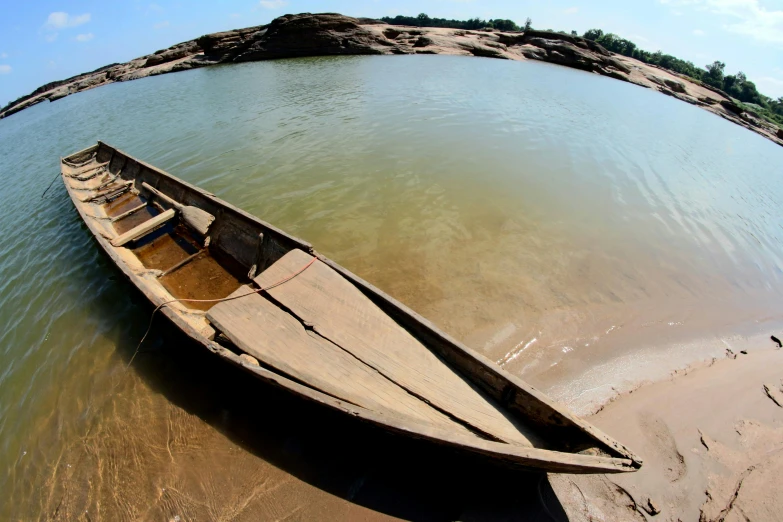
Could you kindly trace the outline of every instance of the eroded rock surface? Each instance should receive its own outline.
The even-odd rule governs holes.
[[[206,35],[121,64],[115,64],[61,81],[48,84],[0,109],[0,119],[46,100],[53,101],[78,92],[111,83],[217,64],[254,61],[293,57],[336,55],[445,54],[519,60],[540,60],[603,75],[653,89],[708,110],[783,145],[783,131],[753,114],[745,112],[724,93],[675,73],[616,54],[589,40],[560,33],[532,30],[525,33],[507,33],[489,30],[471,31],[457,29],[393,26],[369,19],[359,19],[331,13],[319,14],[304,14],[282,16],[265,25]]]

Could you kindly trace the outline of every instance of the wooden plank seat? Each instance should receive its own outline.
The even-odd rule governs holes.
[[[130,230],[112,240],[111,244],[116,247],[122,246],[147,234],[176,216],[175,210],[170,209],[142,223]]]
[[[289,281],[268,291],[269,295],[293,314],[303,323],[311,326],[313,331],[409,392],[475,430],[493,439],[523,446],[532,445],[522,425],[445,363],[380,309],[354,286],[326,264],[317,259],[309,268]],[[253,280],[260,286],[266,288],[298,271],[311,260],[313,256],[294,248]]]
[[[318,335],[305,329],[301,322],[247,286],[242,286],[230,295],[243,297],[219,303],[208,311],[206,318],[237,346],[269,367],[332,396],[380,413],[392,411],[417,421],[469,434],[468,430],[420,400],[332,343]]]

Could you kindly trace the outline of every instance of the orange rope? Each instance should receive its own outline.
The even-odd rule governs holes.
[[[303,272],[313,264],[318,259],[314,256],[307,264],[296,272],[284,278],[273,284],[245,294],[218,299],[173,299],[162,303],[156,307],[151,316],[148,328],[138,344],[135,351],[126,368],[130,366],[138,353],[142,344],[150,332],[155,313],[159,311],[162,307],[175,302],[186,302],[215,303],[228,301],[245,297],[266,291],[281,285],[289,281]]]

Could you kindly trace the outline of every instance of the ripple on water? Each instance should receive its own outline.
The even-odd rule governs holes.
[[[547,65],[449,57],[348,57],[277,61],[203,69],[107,86],[26,110],[0,122],[0,205],[5,210],[0,232],[0,485],[7,501],[0,504],[0,519],[36,519],[60,506],[66,518],[89,508],[109,519],[141,516],[207,518],[236,511],[245,484],[268,484],[268,489],[247,501],[249,512],[270,514],[268,506],[359,516],[356,506],[343,502],[341,479],[317,480],[348,465],[347,485],[357,484],[367,464],[328,460],[328,450],[316,440],[299,458],[286,441],[300,441],[313,427],[291,422],[272,395],[256,417],[259,389],[193,351],[165,326],[154,325],[150,347],[166,347],[137,358],[130,373],[123,370],[149,320],[149,309],[98,250],[58,182],[43,200],[40,196],[56,172],[58,158],[101,139],[208,190],[305,240],[494,360],[565,401],[581,401],[606,386],[593,377],[626,371],[633,365],[685,359],[700,350],[690,339],[764,318],[767,326],[781,318],[773,312],[781,294],[781,218],[774,195],[782,193],[783,150],[758,136],[686,104],[628,84]],[[256,403],[242,402],[237,386]]]

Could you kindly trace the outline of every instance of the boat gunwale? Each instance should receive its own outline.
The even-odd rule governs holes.
[[[510,373],[483,355],[468,347],[441,330],[430,321],[408,307],[361,278],[324,256],[315,252],[317,257],[355,284],[365,289],[365,295],[373,294],[385,301],[411,321],[418,323],[464,357],[471,358],[484,370],[494,374],[493,376],[506,381],[528,396],[546,405],[589,435],[612,448],[640,467],[643,461],[629,449],[598,429],[593,425],[568,412],[564,407],[554,404],[546,395],[518,377]],[[470,379],[476,384],[480,385],[485,383]],[[480,386],[486,391],[491,391],[487,386]],[[399,320],[393,315],[392,319]],[[443,355],[439,349],[437,353]],[[431,346],[431,342],[426,345]]]
[[[354,417],[397,433],[484,455],[502,463],[511,464],[545,471],[577,474],[592,473],[622,473],[636,470],[631,459],[569,453],[538,448],[530,448],[472,437],[433,426],[427,426],[389,412],[382,414],[342,400],[291,380],[279,374],[258,366],[251,365],[224,347],[218,345],[209,348],[243,369],[272,384],[285,387],[289,391],[305,399],[325,405]]]
[[[588,423],[573,416],[562,407],[554,404],[540,392],[440,330],[429,321],[395,299],[313,249],[312,245],[275,227],[219,198],[213,194],[176,177],[100,140],[95,145],[60,158],[63,182],[75,208],[97,242],[130,281],[156,306],[163,304],[165,299],[151,291],[146,281],[130,267],[118,252],[120,247],[114,247],[100,231],[94,219],[85,212],[86,204],[78,199],[67,181],[63,168],[69,158],[105,147],[133,161],[186,190],[196,192],[218,206],[228,210],[299,245],[300,249],[315,256],[346,278],[373,301],[380,300],[387,306],[381,306],[387,314],[389,306],[397,312],[391,317],[398,321],[400,317],[415,322],[455,350],[460,356],[470,358],[484,370],[507,382],[569,420],[591,437],[615,449],[622,457],[608,457],[537,448],[528,448],[466,436],[431,426],[427,426],[389,412],[383,414],[345,402],[315,389],[298,383],[280,374],[246,363],[236,354],[206,337],[183,318],[183,312],[172,307],[163,307],[159,310],[189,337],[226,360],[252,373],[264,381],[284,388],[297,396],[322,404],[383,429],[489,457],[499,463],[544,471],[571,473],[616,473],[637,471],[643,462],[629,450]],[[476,384],[474,377],[464,376]]]
[[[309,253],[313,252],[313,247],[310,243],[288,233],[274,226],[218,197],[214,194],[179,178],[155,166],[145,162],[117,148],[99,140],[95,146],[99,147],[102,145],[148,169],[171,182],[187,190],[193,191],[210,200],[218,206],[229,210],[245,219],[252,221],[262,226],[294,243],[300,244],[301,249]],[[65,159],[78,153],[66,157]],[[80,154],[85,151],[79,151]]]

